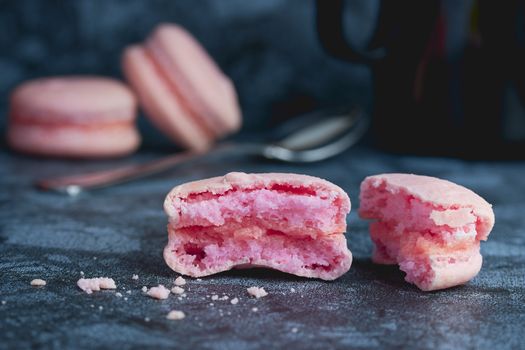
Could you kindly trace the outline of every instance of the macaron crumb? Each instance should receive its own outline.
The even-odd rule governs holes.
[[[298,328],[295,327],[291,329],[292,334],[293,333],[297,333],[298,332]]]
[[[182,286],[186,284],[186,280],[182,277],[180,276],[175,279],[174,284],[177,286]]]
[[[295,288],[291,288],[290,290],[293,294],[294,293],[296,292]]]
[[[46,281],[41,279],[34,279],[30,282],[31,286],[44,286],[46,285]]]
[[[238,304],[239,300],[238,298],[234,298],[232,299],[231,299],[230,303],[234,305]]]
[[[122,297],[123,295],[119,292],[118,292],[114,294],[116,295],[114,296],[118,297]]]
[[[149,317],[145,317],[144,320],[146,322],[150,322],[151,319]]]
[[[92,278],[86,279],[82,278],[77,281],[77,286],[81,289],[88,294],[92,294],[93,291],[99,291],[102,289],[117,289],[115,282],[112,278],[102,277],[98,278]]]
[[[6,303],[5,299],[4,301],[3,299],[1,302],[2,305],[5,305]]]
[[[254,307],[250,310],[253,312],[257,312],[258,310],[258,308],[256,307]]]
[[[139,278],[140,277],[136,274],[133,274],[132,277],[133,280],[138,280]]]
[[[148,289],[146,286],[143,286],[141,290],[143,291],[141,292],[147,293]]]
[[[172,293],[177,294],[179,295],[184,293],[185,290],[182,288],[178,286],[176,286],[171,289],[171,291]]]
[[[181,320],[185,318],[185,313],[182,311],[177,310],[173,310],[169,312],[166,317],[169,320]]]
[[[247,288],[247,291],[249,295],[258,299],[264,297],[268,295],[268,293],[261,287],[254,287]]]
[[[164,287],[164,286],[160,284],[156,287],[152,287],[147,291],[147,295],[155,299],[160,299],[158,300],[167,299],[170,293],[170,290]]]
[[[211,300],[214,300],[215,301],[219,299],[219,296],[217,295],[212,295]]]

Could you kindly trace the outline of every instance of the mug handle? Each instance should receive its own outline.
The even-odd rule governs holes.
[[[353,47],[349,44],[344,35],[343,18],[344,0],[316,0],[316,23],[318,36],[321,44],[326,51],[333,56],[346,61],[369,64],[373,63],[385,57],[386,53],[386,48],[377,48],[366,51],[362,51]],[[381,11],[382,6],[380,6],[380,15]]]

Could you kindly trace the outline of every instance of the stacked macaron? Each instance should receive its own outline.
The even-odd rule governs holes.
[[[234,86],[200,45],[189,33],[179,26],[168,24],[162,24],[157,27],[143,45],[134,45],[127,48],[123,56],[123,72],[137,94],[142,106],[148,115],[161,131],[181,146],[192,149],[205,149],[216,139],[235,131],[240,127],[241,117]]]
[[[222,72],[205,50],[187,31],[176,25],[160,24],[143,45],[134,45],[126,49],[123,56],[123,71],[132,89],[115,80],[102,77],[77,76],[44,78],[27,82],[18,87],[11,96],[11,101],[8,134],[8,144],[16,151],[35,155],[77,158],[112,157],[126,155],[136,150],[141,140],[135,125],[137,105],[135,94],[146,114],[161,131],[183,148],[204,150],[212,145],[215,140],[238,130],[241,123],[241,116],[234,85]]]

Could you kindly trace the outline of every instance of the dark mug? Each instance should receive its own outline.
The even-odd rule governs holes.
[[[386,150],[405,153],[459,156],[470,158],[525,158],[525,0],[513,0],[498,2],[492,0],[466,1],[411,0],[397,1],[382,0],[378,4],[377,23],[367,47],[363,49],[356,48],[346,40],[343,15],[346,2],[342,0],[316,0],[317,31],[323,48],[333,56],[351,62],[370,65],[373,74],[374,100],[372,123],[372,135],[375,143]]]

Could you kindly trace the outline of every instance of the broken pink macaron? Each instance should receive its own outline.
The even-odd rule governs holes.
[[[135,125],[137,104],[134,95],[128,87],[117,80],[93,76],[64,76],[37,79],[23,83],[15,89],[10,98],[9,122],[7,140],[12,149],[24,153],[42,156],[76,158],[92,158],[115,157],[129,154],[136,150],[140,143],[140,137]]]
[[[442,289],[466,283],[479,273],[482,263],[480,252],[480,240],[486,240],[494,224],[494,214],[490,204],[478,195],[466,188],[448,181],[432,177],[407,174],[383,174],[367,177],[361,184],[359,215],[363,218],[375,220],[370,224],[370,233],[374,246],[373,261],[380,264],[397,264],[406,274],[405,280],[425,291]]]
[[[337,279],[351,267],[352,255],[348,249],[344,233],[346,229],[346,217],[350,210],[350,200],[342,189],[325,180],[305,175],[268,173],[261,174],[230,173],[224,176],[189,183],[175,187],[166,197],[164,207],[169,219],[168,229],[169,241],[164,251],[165,262],[177,272],[194,277],[201,277],[235,268],[266,267],[301,276],[329,280]]]
[[[215,140],[238,130],[241,123],[241,115],[234,86],[231,81],[221,70],[205,50],[191,34],[181,27],[173,24],[160,24],[152,33],[143,44],[132,45],[125,50],[122,60],[123,71],[130,84],[137,94],[142,108],[161,132],[183,147],[196,150],[206,150]]]

